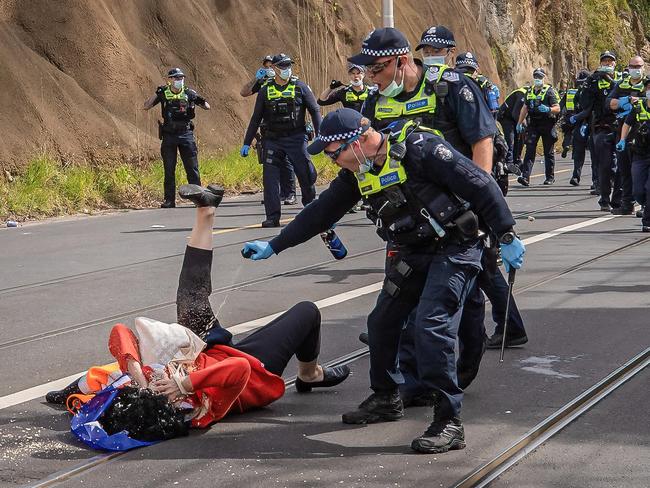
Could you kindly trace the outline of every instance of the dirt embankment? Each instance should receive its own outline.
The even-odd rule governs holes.
[[[157,157],[156,121],[159,111],[142,112],[141,104],[163,81],[162,76],[171,66],[180,66],[188,76],[187,82],[209,100],[214,110],[197,114],[197,135],[202,151],[217,152],[240,144],[254,101],[239,97],[240,86],[253,75],[263,54],[285,51],[298,61],[297,72],[318,94],[333,77],[343,77],[345,58],[359,49],[361,41],[373,26],[382,24],[379,0],[154,0],[121,1],[115,0],[0,0],[0,101],[2,105],[0,167],[12,170],[25,164],[29,157],[39,153],[53,155],[65,162],[87,162],[98,164],[117,159],[135,162]],[[615,0],[451,0],[441,1],[403,0],[395,1],[396,24],[415,44],[424,28],[441,22],[454,30],[460,50],[473,50],[478,56],[484,72],[498,82],[497,61],[502,78],[509,84],[526,80],[533,64],[550,67],[556,81],[569,78],[571,71],[587,63],[598,42],[594,42],[593,23],[618,13],[612,5],[620,3]],[[628,9],[605,34],[614,36],[617,43],[647,45],[638,16]],[[587,18],[584,9],[592,3],[599,8]]]

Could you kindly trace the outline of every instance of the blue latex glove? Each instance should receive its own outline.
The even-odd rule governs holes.
[[[517,124],[516,128],[516,132],[519,134],[523,133],[525,130],[525,128],[523,124]]]
[[[537,108],[539,112],[545,113],[550,112],[550,107],[549,107],[546,105],[542,104],[537,107]]]
[[[511,267],[519,270],[523,264],[523,257],[525,253],[525,247],[523,243],[519,238],[515,238],[511,244],[500,244],[501,256],[506,272],[509,272]]]
[[[632,105],[630,101],[630,97],[629,96],[625,96],[618,99],[619,104],[618,106],[619,110],[626,111],[626,110],[630,110],[632,109]]]
[[[587,124],[583,124],[580,128],[580,134],[583,138],[588,136],[587,135],[588,126]]]
[[[264,78],[267,74],[267,69],[265,68],[262,68],[258,69],[255,75],[256,80],[260,80]]]
[[[623,152],[625,149],[626,145],[626,141],[625,139],[621,139],[616,145],[616,151],[621,152]]]
[[[247,157],[248,155],[250,150],[250,146],[248,145],[243,145],[240,151],[240,155],[243,157]]]
[[[576,117],[577,116],[573,115],[569,117],[569,122],[571,125],[575,125],[577,121]]]
[[[272,247],[269,242],[265,241],[254,241],[252,242],[246,242],[241,252],[243,257],[254,260],[266,259],[273,255],[274,251]]]

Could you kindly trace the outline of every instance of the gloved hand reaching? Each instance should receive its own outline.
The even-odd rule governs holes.
[[[619,152],[623,152],[625,149],[626,145],[626,141],[625,139],[621,139],[616,145],[616,151]]]
[[[537,108],[538,111],[542,113],[547,113],[551,110],[549,106],[542,104],[540,104]]]
[[[520,269],[523,264],[523,257],[525,253],[525,246],[519,238],[515,237],[512,243],[508,244],[500,244],[501,256],[506,272],[509,272],[511,268]]]
[[[575,115],[573,115],[569,117],[569,122],[571,125],[575,125],[577,121],[577,119]]]
[[[344,85],[343,84],[341,81],[336,80],[332,80],[329,87],[332,91],[333,90]]]
[[[584,138],[588,137],[587,136],[588,125],[587,124],[583,124],[580,128],[579,133],[580,131],[580,135]]]
[[[269,242],[265,241],[254,241],[252,242],[246,242],[242,249],[241,253],[244,258],[255,260],[267,259],[275,253],[272,247]]]
[[[255,77],[257,80],[261,80],[262,79],[267,75],[267,71],[266,68],[262,68],[258,69],[255,75]]]
[[[240,155],[243,157],[247,157],[248,155],[250,150],[250,146],[248,145],[243,145],[240,151]]]
[[[516,132],[519,134],[523,133],[525,130],[525,126],[522,124],[517,124],[516,128]]]
[[[633,107],[631,103],[630,97],[626,96],[618,99],[619,105],[618,104],[619,111],[626,111],[628,114],[632,109]]]

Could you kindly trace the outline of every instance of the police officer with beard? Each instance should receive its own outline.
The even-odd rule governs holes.
[[[321,120],[320,111],[309,85],[292,76],[292,59],[282,52],[273,57],[272,65],[276,76],[260,89],[240,154],[244,157],[248,156],[251,144],[260,124],[263,120],[267,128],[263,140],[264,157],[263,166],[264,201],[266,218],[262,223],[262,227],[279,227],[281,212],[280,189],[280,167],[288,156],[292,164],[301,188],[303,206],[309,204],[315,197],[316,171],[306,150],[307,136],[306,112],[309,111],[315,132],[318,132]]]
[[[522,186],[530,186],[530,176],[535,159],[538,141],[542,139],[545,163],[545,176],[544,185],[552,185],[555,181],[554,175],[555,157],[554,145],[558,138],[556,128],[557,116],[560,112],[559,99],[554,89],[549,85],[544,83],[545,72],[542,68],[538,68],[533,71],[533,86],[528,89],[525,99],[525,103],[520,113],[516,132],[520,133],[524,131],[524,123],[529,116],[529,125],[525,128],[526,134],[526,149],[522,171],[522,175],[517,179]]]
[[[422,385],[439,393],[433,421],[425,433],[414,439],[410,447],[419,452],[436,453],[465,448],[464,432],[460,416],[463,393],[457,385],[454,348],[463,305],[479,271],[483,245],[478,233],[478,217],[482,218],[500,239],[505,265],[519,268],[523,263],[524,245],[513,232],[514,219],[493,178],[455,150],[448,142],[413,121],[396,122],[387,136],[370,128],[370,121],[357,112],[343,108],[325,116],[320,134],[308,151],[313,154],[323,151],[342,168],[337,177],[315,202],[307,207],[270,242],[258,241],[246,243],[242,252],[255,260],[264,259],[304,242],[328,228],[339,219],[362,197],[369,206],[380,236],[387,242],[388,250],[399,250],[394,254],[388,254],[384,284],[374,309],[368,317],[370,349],[370,382],[373,393],[354,410],[343,415],[343,423],[362,424],[399,420],[404,414],[397,385],[403,381],[398,365],[398,351],[402,325],[415,309],[414,329],[417,367]]]
[[[580,99],[582,111],[574,116],[576,123],[588,122],[592,133],[594,149],[591,153],[594,164],[592,167],[599,173],[598,179],[600,196],[599,203],[601,211],[610,212],[614,208],[621,207],[620,175],[616,168],[615,146],[616,142],[616,115],[612,113],[606,99],[616,84],[616,55],[611,51],[604,51],[600,56],[600,67],[588,77],[584,84]]]
[[[618,139],[620,137],[625,117],[631,112],[635,103],[645,95],[644,78],[644,59],[639,56],[635,56],[630,59],[628,66],[628,76],[619,81],[607,97],[607,102],[611,110],[617,114]],[[632,190],[633,186],[631,169],[632,163],[630,149],[626,147],[623,151],[617,152],[617,166],[620,174],[621,194],[621,207],[611,209],[614,215],[634,215],[634,210]]]
[[[161,141],[161,155],[164,166],[164,201],[160,208],[175,208],[175,170],[177,162],[177,154],[179,151],[189,184],[201,185],[198,165],[198,152],[193,132],[194,126],[192,120],[195,116],[195,107],[198,106],[206,110],[210,109],[208,102],[194,91],[184,85],[185,76],[180,68],[172,68],[167,75],[167,85],[158,87],[155,94],[144,102],[144,110],[148,110],[160,103],[163,122],[159,122],[159,137]]]

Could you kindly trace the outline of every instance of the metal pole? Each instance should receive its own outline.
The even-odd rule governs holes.
[[[509,315],[510,303],[512,295],[515,280],[516,272],[516,268],[511,268],[508,275],[508,294],[506,302],[504,324],[503,331],[503,335],[500,354],[499,362],[503,364],[507,332],[507,327]]]
[[[382,19],[383,27],[394,27],[393,3],[393,0],[382,0]]]

